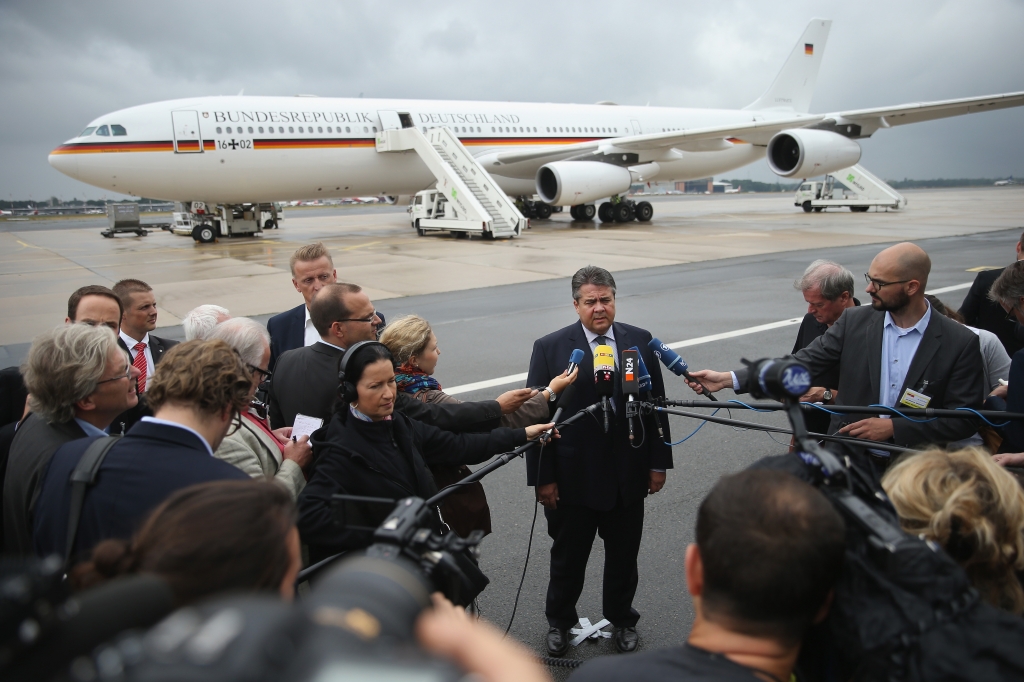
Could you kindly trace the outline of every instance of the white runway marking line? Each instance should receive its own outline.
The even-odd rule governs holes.
[[[676,349],[709,343],[799,324],[803,320],[802,316],[775,322],[686,340],[667,344],[669,348]],[[444,390],[448,395],[455,395],[500,386],[525,382],[528,376],[527,372],[456,386]],[[969,288],[973,283],[969,282],[932,290],[926,293],[936,295]]]

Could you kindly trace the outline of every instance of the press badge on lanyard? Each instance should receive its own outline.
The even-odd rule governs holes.
[[[921,392],[907,388],[900,400],[900,404],[908,407],[920,409],[927,408],[931,400],[931,397]]]

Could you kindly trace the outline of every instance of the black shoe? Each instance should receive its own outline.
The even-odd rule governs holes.
[[[638,635],[635,627],[628,627],[615,628],[613,637],[617,650],[622,653],[627,653],[635,651],[638,646]]]
[[[556,657],[561,657],[568,651],[569,645],[568,630],[556,627],[551,627],[547,634],[546,640],[547,650],[550,655]]]

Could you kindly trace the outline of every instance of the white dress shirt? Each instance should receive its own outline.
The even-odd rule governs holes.
[[[135,352],[134,348],[137,343],[142,343],[146,345],[144,351],[147,364],[147,370],[146,381],[147,387],[154,374],[155,368],[152,352],[150,346],[148,331],[140,342],[127,335],[123,330],[119,332],[120,337],[127,347],[133,362],[135,357]]]
[[[600,335],[590,330],[584,326],[583,328],[591,350],[593,354],[599,344],[597,340],[598,336],[604,336],[606,339],[605,345],[611,346],[616,367],[618,364],[618,352],[617,345],[615,340],[613,328],[610,327],[605,334]]]
[[[309,346],[321,340],[321,336],[317,331],[311,320],[310,313],[308,307],[305,307],[304,336],[304,346]]]

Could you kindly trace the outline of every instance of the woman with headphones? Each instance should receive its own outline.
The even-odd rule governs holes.
[[[429,498],[438,491],[428,465],[454,465],[479,463],[537,438],[554,424],[543,424],[520,428],[498,428],[488,433],[454,434],[414,420],[394,411],[396,388],[394,359],[387,347],[376,341],[365,341],[352,345],[342,357],[339,368],[339,398],[330,424],[312,437],[315,459],[315,470],[299,499],[300,516],[298,525],[303,541],[309,546],[310,562],[317,562],[334,554],[368,546],[373,538],[370,532],[344,530],[335,524],[331,495],[341,494],[397,500],[411,496]],[[441,529],[443,522],[438,512],[437,529]]]

